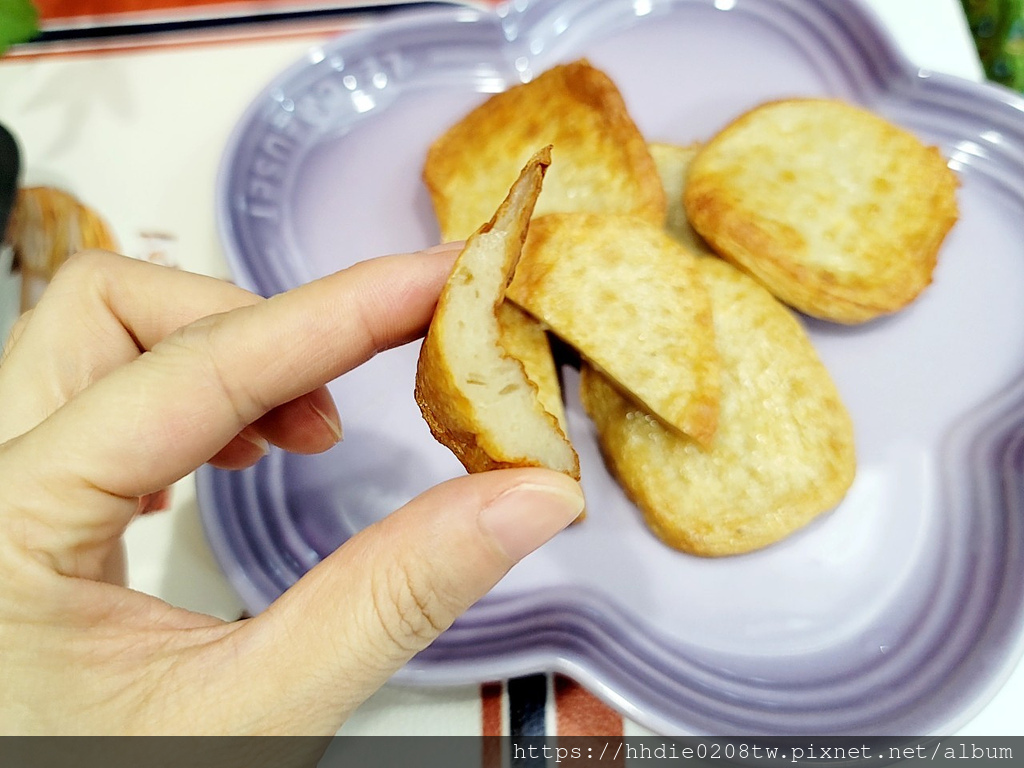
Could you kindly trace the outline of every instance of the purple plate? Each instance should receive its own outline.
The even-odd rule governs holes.
[[[245,114],[227,150],[218,192],[223,239],[237,280],[250,289],[273,294],[370,256],[428,246],[438,239],[420,169],[429,142],[487,94],[530,77],[557,62],[585,56],[617,81],[636,120],[649,139],[685,143],[706,138],[740,112],[771,97],[832,94],[864,104],[940,146],[961,178],[961,219],[945,244],[933,285],[913,306],[891,318],[854,329],[806,322],[855,419],[859,474],[843,504],[785,542],[748,556],[709,560],[685,556],[658,543],[605,470],[575,392],[576,372],[566,370],[571,435],[580,452],[590,517],[517,566],[497,588],[395,677],[409,684],[446,685],[545,671],[565,672],[642,725],[664,734],[921,734],[954,732],[987,702],[1013,669],[1022,651],[1024,464],[1024,248],[1019,224],[1024,203],[1024,101],[1006,91],[916,70],[901,58],[870,15],[850,0],[519,0],[494,12],[442,7],[401,16],[318,49],[276,78]],[[275,454],[246,472],[200,471],[198,496],[210,541],[225,571],[252,610],[259,611],[346,538],[433,484],[463,472],[453,457],[432,440],[412,398],[416,347],[389,351],[330,385],[346,421],[346,441],[322,457]]]

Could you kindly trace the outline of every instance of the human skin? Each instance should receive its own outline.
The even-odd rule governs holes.
[[[520,559],[573,521],[584,504],[578,484],[561,474],[539,469],[499,471],[460,477],[435,487],[348,541],[257,617],[231,622],[185,610],[123,586],[122,533],[148,499],[205,462],[230,469],[250,466],[273,444],[301,454],[324,451],[341,439],[341,420],[325,384],[379,353],[422,336],[457,252],[455,246],[370,260],[268,300],[225,282],[95,251],[75,256],[60,270],[37,306],[17,322],[0,361],[0,680],[0,734],[334,734],[350,713],[487,591]]]

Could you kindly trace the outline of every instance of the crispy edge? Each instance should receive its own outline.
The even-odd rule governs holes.
[[[693,226],[718,254],[765,285],[781,300],[801,312],[838,323],[857,324],[900,310],[915,300],[932,281],[941,245],[959,216],[955,196],[958,180],[946,165],[936,147],[925,147],[936,170],[941,165],[946,172],[933,174],[938,181],[926,206],[931,211],[930,224],[922,233],[916,258],[910,261],[918,268],[904,272],[900,281],[878,281],[869,288],[846,287],[788,257],[804,246],[803,238],[790,225],[758,215],[731,199],[723,198],[713,186],[700,178],[702,155],[716,150],[715,139],[744,127],[764,109],[775,105],[815,99],[785,99],[763,103],[737,117],[705,145],[694,159],[684,193],[684,208]],[[834,99],[824,99],[888,124],[894,133],[908,135],[906,131],[865,109]]]
[[[529,312],[579,353],[592,366],[611,378],[639,403],[644,397],[600,363],[608,358],[596,344],[585,344],[573,330],[579,326],[559,322],[544,310],[549,305],[553,291],[582,290],[582,285],[566,286],[558,285],[551,278],[554,261],[537,257],[546,251],[551,241],[562,239],[561,234],[569,226],[583,226],[592,221],[591,231],[612,223],[636,229],[637,236],[657,239],[679,253],[687,261],[678,263],[677,274],[688,271],[696,309],[694,319],[697,324],[707,329],[707,344],[700,356],[689,360],[694,369],[697,386],[685,400],[684,406],[672,415],[660,414],[656,415],[668,428],[685,433],[704,445],[711,444],[718,426],[720,395],[719,357],[714,344],[713,319],[710,302],[697,266],[700,256],[679,242],[668,231],[624,214],[558,213],[536,217],[524,251],[525,257],[509,289],[508,298]]]
[[[622,441],[613,424],[601,423],[610,419],[621,425],[646,419],[671,441],[684,443],[689,438],[665,427],[661,421],[652,416],[614,381],[590,365],[581,366],[580,397],[585,411],[594,423],[602,456],[609,471],[641,514],[648,528],[668,546],[686,553],[702,557],[720,557],[744,554],[764,548],[787,538],[841,502],[856,475],[856,451],[852,420],[833,383],[824,403],[830,411],[834,407],[842,429],[830,439],[835,448],[835,471],[814,487],[815,494],[795,499],[783,526],[771,509],[765,511],[765,518],[748,527],[745,537],[740,538],[730,532],[717,532],[713,524],[703,526],[700,530],[685,528],[673,523],[658,499],[659,493],[651,491],[646,485],[651,467],[645,464],[637,471],[631,464],[627,448],[630,441]],[[741,270],[735,278],[749,281],[772,300],[767,291]],[[805,332],[791,313],[787,324],[798,333]],[[830,375],[808,340],[809,346],[823,374]],[[719,268],[735,269],[727,263],[719,262]],[[790,313],[782,304],[777,304],[780,311]]]
[[[606,116],[612,134],[626,151],[628,163],[633,170],[639,193],[637,203],[628,213],[660,226],[664,225],[667,213],[667,201],[657,167],[651,155],[645,138],[634,121],[622,94],[612,79],[603,71],[594,67],[584,58],[564,66],[564,75],[571,92],[578,94],[581,99]]]
[[[667,212],[667,202],[657,169],[644,138],[631,116],[621,92],[609,76],[584,58],[545,71],[532,81],[516,85],[487,99],[450,127],[430,145],[422,172],[422,178],[432,202],[443,240],[458,239],[459,234],[445,224],[452,219],[453,196],[449,192],[450,182],[459,178],[474,147],[480,146],[481,137],[500,136],[503,128],[523,110],[522,102],[534,90],[551,87],[552,81],[558,80],[570,98],[601,114],[615,143],[624,149],[637,191],[634,204],[623,213],[630,213],[660,226],[664,225]]]

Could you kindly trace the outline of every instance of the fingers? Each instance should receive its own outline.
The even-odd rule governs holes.
[[[79,253],[62,267],[37,307],[22,318],[13,329],[4,354],[12,359],[0,372],[0,402],[19,402],[18,409],[8,409],[0,419],[0,442],[28,431],[90,384],[150,349],[176,330],[203,317],[262,302],[263,298],[223,280],[171,269],[101,251]],[[322,451],[334,444],[338,422],[337,412],[326,388],[301,398],[255,427],[254,437],[262,438],[291,451],[306,453]],[[241,440],[217,461],[227,467],[247,465],[238,461],[238,455],[253,456],[252,445]],[[313,407],[329,418],[326,427],[319,420],[306,417]]]
[[[335,403],[326,388],[322,387],[297,399],[276,407],[245,429],[224,448],[211,458],[209,463],[223,469],[241,469],[252,465],[268,452],[270,442],[293,453],[317,453],[329,449],[342,439],[342,428]]]
[[[273,409],[323,385],[382,350],[406,342],[423,333],[450,268],[450,260],[406,255],[375,259],[251,306],[195,322],[154,346],[152,352],[104,378],[46,423],[41,438],[96,433],[98,414],[106,415],[105,430],[70,455],[77,476],[116,495],[136,496],[167,485],[216,454],[238,432]]]
[[[265,690],[253,692],[252,700],[263,698],[298,732],[333,734],[344,718],[416,653],[424,648],[470,606],[495,585],[511,566],[574,521],[584,506],[579,484],[567,477],[544,469],[490,472],[459,478],[430,490],[378,524],[366,529],[321,563],[262,614],[249,623],[232,638],[232,654],[245,661],[238,673]]]
[[[88,251],[75,256],[61,267],[36,307],[17,324],[10,338],[0,374],[0,402],[19,402],[18,409],[8,409],[0,420],[0,442],[28,431],[89,384],[136,357],[180,327],[209,314],[223,312],[262,301],[260,297],[224,281],[159,266],[101,251]]]
[[[313,453],[328,449],[342,439],[341,420],[334,400],[325,387],[321,387],[300,398],[276,407],[256,421],[254,427],[263,438],[286,450],[298,453]],[[306,438],[315,435],[321,436],[319,444],[308,444]]]
[[[223,450],[238,433],[276,407],[311,392],[380,351],[420,336],[428,323],[441,288],[451,268],[455,252],[446,250],[433,254],[392,256],[365,262],[285,294],[193,322],[154,345],[151,351],[94,382],[33,430],[0,447],[0,473],[27,487],[11,489],[11,497],[21,500],[21,534],[38,556],[48,558],[60,572],[87,575],[81,564],[101,561],[107,552],[89,553],[92,547],[109,545],[110,536],[119,534],[135,511],[134,499],[169,485]]]

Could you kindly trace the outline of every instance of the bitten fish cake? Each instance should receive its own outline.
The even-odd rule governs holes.
[[[545,409],[538,394],[538,386],[528,377],[523,364],[503,343],[503,325],[499,320],[506,287],[519,257],[529,221],[551,155],[547,148],[530,160],[490,222],[469,237],[443,290],[420,352],[416,375],[415,398],[434,437],[454,453],[470,473],[499,468],[536,466],[554,469],[579,479],[579,459],[555,416]],[[522,318],[515,317],[505,325],[521,322]]]
[[[513,303],[504,300],[500,305],[497,313],[501,342],[506,352],[520,361],[528,379],[537,386],[539,402],[545,410],[554,416],[563,432],[568,435],[567,421],[557,368],[546,332],[539,322]]]
[[[859,107],[831,99],[794,99],[767,103],[744,114],[711,139],[692,162],[683,200],[690,222],[718,253],[757,278],[782,301],[809,315],[842,323],[859,323],[904,308],[930,284],[942,242],[957,219],[956,178],[937,148],[927,146],[912,134]]]
[[[553,144],[554,162],[534,211],[536,216],[557,211],[626,212],[659,225],[664,222],[666,204],[655,165],[617,87],[607,75],[583,60],[551,68],[531,81],[490,97],[449,129],[430,146],[422,175],[431,197],[443,240],[465,239],[495,210],[521,167],[538,146]]]
[[[506,295],[621,386],[666,423],[706,444],[712,439],[718,422],[720,373],[709,299],[696,269],[697,257],[670,237],[663,228],[623,215],[574,214],[553,214],[533,219],[522,255]]]
[[[655,534],[671,547],[700,556],[722,556],[749,552],[779,541],[840,502],[854,479],[856,461],[852,421],[832,380],[794,315],[757,282],[721,259],[700,259],[697,265],[711,298],[718,347],[722,362],[722,396],[718,430],[708,447],[668,429],[622,392],[610,379],[586,365],[581,372],[581,395],[584,408],[593,420],[607,464]]]

